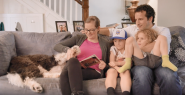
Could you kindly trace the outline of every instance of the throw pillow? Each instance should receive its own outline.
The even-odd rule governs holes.
[[[14,35],[12,33],[3,31],[4,32],[0,32],[0,76],[5,75],[7,72],[11,58],[15,56],[16,56],[16,52],[15,43]]]
[[[180,67],[185,66],[185,45],[182,39],[179,35],[179,33],[174,34],[172,36],[172,40],[170,46],[170,48],[171,46],[169,55],[170,57],[170,61],[175,65],[178,67]]]

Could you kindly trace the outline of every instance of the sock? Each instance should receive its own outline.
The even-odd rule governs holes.
[[[121,94],[124,95],[130,95],[130,92],[126,91],[125,91]]]
[[[119,73],[121,73],[131,68],[131,58],[125,58],[125,64],[119,69]]]
[[[162,58],[162,67],[167,67],[172,70],[175,71],[179,70],[178,69],[176,66],[169,61],[169,56],[167,55],[163,55]]]
[[[107,95],[115,95],[115,91],[113,87],[109,87],[107,90]]]

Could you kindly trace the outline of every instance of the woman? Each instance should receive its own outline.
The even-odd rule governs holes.
[[[98,34],[100,27],[100,23],[99,19],[95,16],[92,16],[88,17],[85,23],[85,27],[84,32],[85,30],[85,35],[78,35],[62,42],[56,45],[54,49],[59,52],[66,51],[67,51],[68,59],[67,63],[62,72],[60,78],[60,83],[61,87],[62,95],[84,95],[83,89],[82,86],[83,80],[95,79],[99,78],[104,77],[104,72],[107,70],[108,66],[106,63],[109,63],[109,57],[110,49],[109,42],[98,36]],[[102,61],[98,64],[94,65],[89,68],[86,69],[82,68],[79,61],[80,61],[88,57],[94,54]],[[72,55],[75,52],[68,48],[70,48],[71,47],[75,45],[77,45],[80,47],[81,53],[75,58],[76,57]],[[98,72],[100,71],[101,73]]]

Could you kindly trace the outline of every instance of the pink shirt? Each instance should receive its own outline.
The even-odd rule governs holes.
[[[89,41],[86,39],[82,44],[80,47],[81,52],[77,57],[78,60],[80,61],[94,54],[100,59],[102,59],[102,52],[101,48],[99,44],[99,41],[98,43],[94,43]],[[95,64],[97,65],[90,66],[90,68],[94,69],[100,72],[101,70],[99,68],[99,64]]]

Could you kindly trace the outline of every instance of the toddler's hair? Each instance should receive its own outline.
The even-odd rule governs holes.
[[[135,36],[137,41],[138,39],[138,34],[140,33],[144,33],[147,38],[148,38],[149,42],[150,43],[156,40],[158,36],[158,34],[155,30],[151,29],[143,29],[145,30],[138,31]]]

